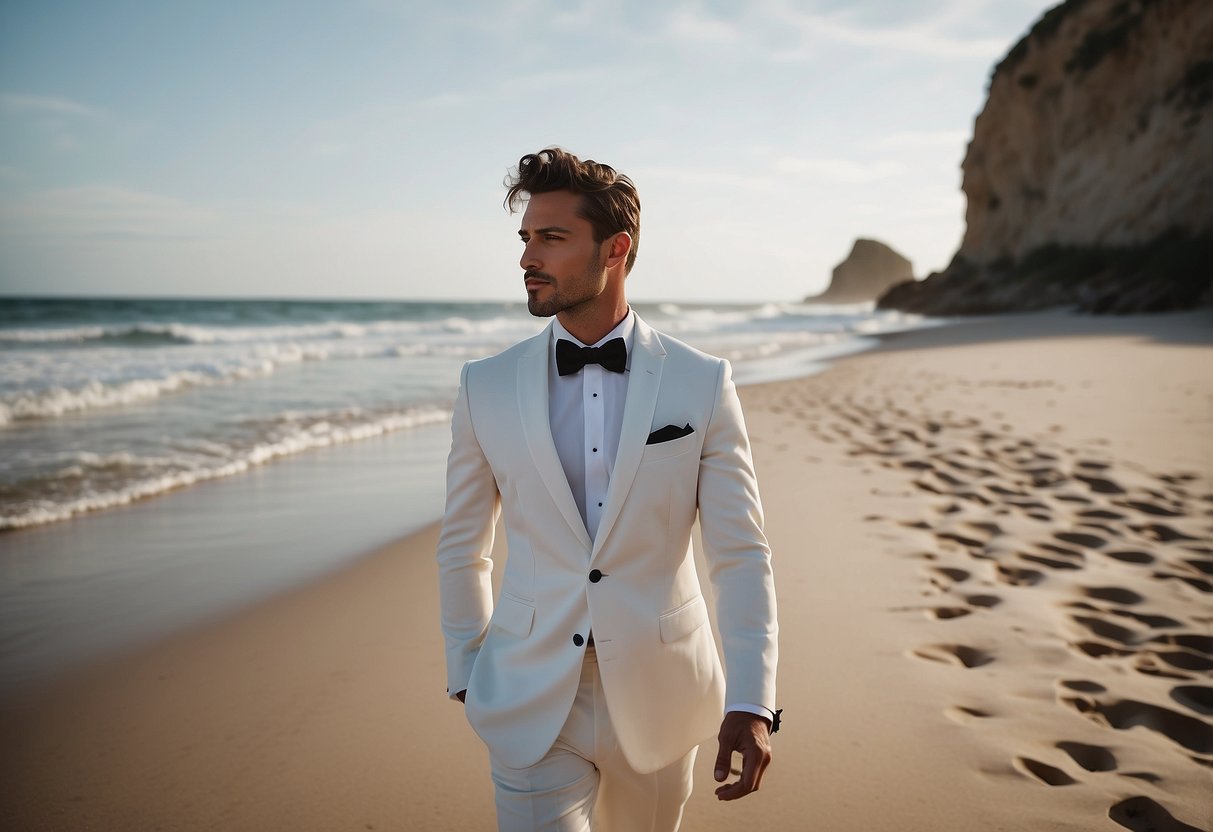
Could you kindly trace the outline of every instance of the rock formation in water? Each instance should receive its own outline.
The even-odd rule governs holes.
[[[1163,311],[1213,303],[1213,3],[1203,0],[1069,0],[1047,12],[996,67],[962,167],[967,207],[964,240],[949,267],[919,283],[905,282],[882,296],[878,306],[936,314],[971,314],[1069,305],[1095,312]]]
[[[856,240],[850,253],[845,260],[834,268],[830,284],[824,293],[804,299],[806,303],[855,303],[875,300],[891,287],[907,280],[913,280],[912,265],[910,261],[885,244],[878,241],[860,238]]]

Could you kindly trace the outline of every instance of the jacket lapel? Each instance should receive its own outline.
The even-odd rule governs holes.
[[[555,505],[585,548],[589,550],[592,544],[568,483],[553,440],[549,419],[548,366],[550,356],[551,324],[541,333],[531,340],[518,365],[517,389],[521,420],[525,440],[535,466]]]
[[[606,502],[595,540],[591,559],[598,553],[617,519],[636,475],[652,425],[666,352],[655,332],[637,316],[636,320],[627,392],[617,454],[611,475]]]

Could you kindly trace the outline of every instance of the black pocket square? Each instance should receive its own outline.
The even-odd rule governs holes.
[[[691,434],[695,431],[688,423],[683,427],[679,427],[671,424],[654,431],[647,438],[646,445],[650,445],[662,443],[674,440]]]

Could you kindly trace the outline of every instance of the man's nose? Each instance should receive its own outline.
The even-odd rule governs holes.
[[[520,259],[520,266],[525,271],[533,269],[538,270],[542,267],[535,250],[534,241],[528,241],[524,246],[523,253]]]

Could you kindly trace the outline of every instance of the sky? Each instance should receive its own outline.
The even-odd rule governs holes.
[[[791,301],[822,291],[857,237],[876,238],[912,259],[917,277],[946,266],[964,234],[960,164],[993,67],[1052,3],[1033,0],[780,0],[665,2],[326,0],[211,2],[6,0],[0,7],[0,294],[498,300],[523,300],[518,221],[502,208],[503,179],[521,156],[553,144],[612,166],[634,179],[642,201],[642,235],[628,296],[637,301]]]

